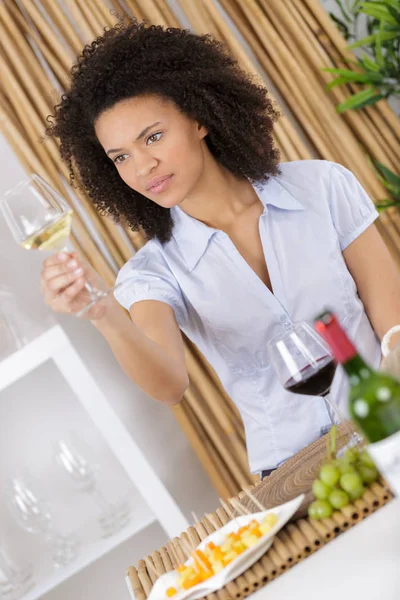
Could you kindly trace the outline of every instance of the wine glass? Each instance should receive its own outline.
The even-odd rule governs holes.
[[[3,600],[17,600],[23,596],[35,585],[31,568],[27,566],[23,568],[20,568],[13,564],[8,556],[3,541],[0,544],[0,598]]]
[[[55,529],[51,512],[48,502],[42,498],[38,484],[29,473],[25,473],[11,478],[6,482],[4,491],[6,503],[11,513],[19,525],[28,532],[35,534],[43,534],[48,542],[51,544],[53,564],[56,568],[70,564],[77,556],[79,546],[79,542],[75,536],[62,534]]]
[[[128,501],[122,500],[116,503],[111,503],[105,498],[98,485],[97,477],[98,465],[90,464],[81,451],[80,446],[82,445],[76,436],[69,435],[69,439],[61,439],[56,442],[54,446],[54,455],[56,462],[74,483],[79,490],[92,496],[93,500],[97,505],[100,510],[98,521],[102,533],[102,537],[109,537],[124,527],[128,522],[130,518],[131,508]]]
[[[307,322],[297,322],[287,331],[270,340],[267,345],[267,350],[270,362],[274,368],[280,382],[287,391],[298,394],[316,396],[322,396],[332,423],[343,424],[350,438],[346,448],[358,444],[361,438],[354,431],[337,406],[330,398],[330,390],[337,366],[327,344]]]
[[[26,179],[21,181],[13,188],[5,192],[4,198],[0,205],[3,214],[16,242],[25,249],[56,252],[70,252],[69,240],[72,222],[73,210],[63,196],[57,192],[42,178],[36,174],[32,174]],[[89,295],[89,303],[75,314],[80,317],[117,288],[109,288],[99,279],[95,287],[86,280],[85,287]]]

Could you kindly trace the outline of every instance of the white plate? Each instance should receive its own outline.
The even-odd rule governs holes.
[[[217,590],[238,576],[258,560],[272,545],[274,537],[277,533],[297,510],[304,499],[304,493],[294,499],[280,506],[260,512],[238,517],[208,536],[196,547],[203,551],[210,541],[219,546],[223,543],[227,534],[237,530],[254,519],[261,522],[267,514],[276,513],[278,520],[269,533],[261,537],[256,544],[242,553],[217,574],[207,580],[188,589],[179,592],[173,596],[171,600],[196,600]],[[167,600],[166,590],[171,587],[178,587],[179,574],[175,570],[164,574],[156,581],[147,600]],[[193,565],[193,559],[189,558],[184,564]]]

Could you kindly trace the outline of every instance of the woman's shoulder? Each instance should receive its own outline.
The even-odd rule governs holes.
[[[280,173],[277,177],[278,180],[307,185],[311,183],[315,184],[317,180],[325,183],[331,181],[332,174],[341,173],[345,175],[351,172],[343,166],[333,161],[320,159],[306,159],[287,162],[283,162],[279,164]]]
[[[128,261],[134,262],[151,261],[157,261],[161,259],[162,255],[162,245],[157,238],[152,238],[154,239],[149,240],[139,249],[135,253]]]
[[[158,239],[155,238],[148,241],[138,250],[127,261],[122,267],[119,272],[119,276],[125,276],[142,273],[141,274],[158,276],[162,273],[165,277],[170,271],[165,256],[163,246]]]
[[[332,161],[316,159],[307,159],[280,163],[279,166],[280,173],[274,178],[277,183],[298,200],[306,207],[313,207],[316,201],[319,205],[323,199],[330,203],[332,194],[336,188],[340,188],[344,189],[356,181],[355,176],[344,166]]]

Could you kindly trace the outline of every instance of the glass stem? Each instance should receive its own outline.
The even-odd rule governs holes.
[[[330,392],[323,396],[323,398],[325,403],[330,417],[333,422],[336,420],[334,418],[335,416],[339,424],[345,421],[345,419],[343,415],[335,403],[332,402],[330,397]]]
[[[326,404],[327,404],[327,409],[329,413],[329,407],[336,418],[338,422],[337,425],[341,424],[343,426],[345,434],[348,437],[349,443],[357,437],[359,438],[352,425],[352,422],[345,417],[338,407],[336,403],[332,402],[330,398],[330,394],[328,393],[323,397]]]

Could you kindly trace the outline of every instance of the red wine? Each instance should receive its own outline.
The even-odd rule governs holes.
[[[296,381],[296,378],[292,377],[284,385],[285,389],[293,393],[315,396],[323,396],[329,393],[329,392],[336,368],[335,362],[329,357],[325,357],[326,362],[320,366],[318,370],[314,367],[316,366],[308,365],[298,373],[302,377],[301,381]],[[318,359],[322,361],[324,359]]]

